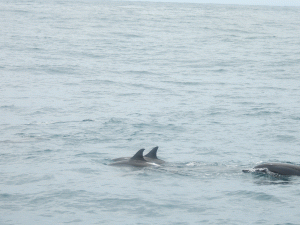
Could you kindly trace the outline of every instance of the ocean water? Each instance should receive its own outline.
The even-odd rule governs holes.
[[[136,2],[88,1],[27,1],[14,0],[0,2],[0,196],[0,225],[65,224],[295,224],[300,224],[300,178],[241,172],[263,162],[286,162],[300,165],[300,7],[251,6]],[[133,155],[141,148],[146,148],[146,153],[154,146],[159,146],[158,157],[166,161],[167,165],[144,168],[120,167],[109,166],[113,158]]]

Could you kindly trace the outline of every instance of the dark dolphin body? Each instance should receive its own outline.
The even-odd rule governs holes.
[[[166,162],[157,158],[157,153],[158,147],[154,147],[148,154],[144,156],[145,160],[151,162],[153,162],[157,164],[162,164]]]
[[[146,161],[143,156],[143,151],[146,149],[140,149],[133,157],[129,158],[125,157],[126,158],[120,158],[113,160],[117,162],[115,162],[110,164],[110,165],[115,166],[129,166],[144,167],[157,165],[157,164]]]
[[[300,176],[300,166],[296,165],[289,164],[283,163],[264,163],[266,164],[261,164],[257,166],[254,167],[254,169],[258,169],[258,170],[262,169],[266,169],[270,171],[271,172],[282,175],[293,175]],[[243,172],[247,172],[246,170]]]
[[[154,147],[148,154],[144,156],[144,159],[149,162],[152,162],[158,164],[162,164],[166,162],[157,158],[157,153],[158,147]],[[129,157],[123,157],[114,159],[112,160],[116,162],[127,160],[128,160],[131,158]]]

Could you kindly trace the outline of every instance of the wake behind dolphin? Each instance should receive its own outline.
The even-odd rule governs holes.
[[[293,175],[300,176],[300,166],[296,165],[289,164],[285,163],[264,163],[266,164],[261,164],[254,167],[254,171],[261,172],[265,172],[265,173],[269,171],[276,174],[283,175]],[[249,170],[243,170],[243,172],[252,172]]]

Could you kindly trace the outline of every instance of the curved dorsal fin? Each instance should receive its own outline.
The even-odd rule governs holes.
[[[157,153],[158,147],[159,146],[155,147],[146,155],[144,156],[146,157],[154,159],[159,159],[157,157]]]
[[[131,158],[131,159],[136,160],[140,160],[145,161],[144,157],[143,156],[143,151],[146,149],[141,149],[132,157]]]

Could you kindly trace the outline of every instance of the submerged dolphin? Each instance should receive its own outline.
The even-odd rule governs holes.
[[[110,165],[115,166],[129,166],[144,167],[157,165],[159,164],[152,163],[145,160],[143,156],[143,151],[146,149],[140,149],[133,157],[129,158],[127,157],[115,159],[116,162],[110,164]]]
[[[270,171],[271,172],[282,175],[295,175],[300,176],[300,166],[296,165],[289,164],[285,163],[264,163],[266,164],[261,164],[257,166],[254,167],[254,169],[266,169]],[[243,170],[243,172],[248,172],[247,170]]]
[[[149,162],[152,162],[158,164],[162,164],[166,162],[157,158],[157,154],[158,146],[156,147],[154,147],[148,154],[144,156],[144,159]],[[121,161],[128,160],[131,158],[129,157],[123,157],[114,159],[112,160],[118,162]]]
[[[153,162],[158,164],[162,164],[166,162],[157,158],[157,153],[158,147],[159,146],[155,147],[146,155],[144,157],[146,161]]]

